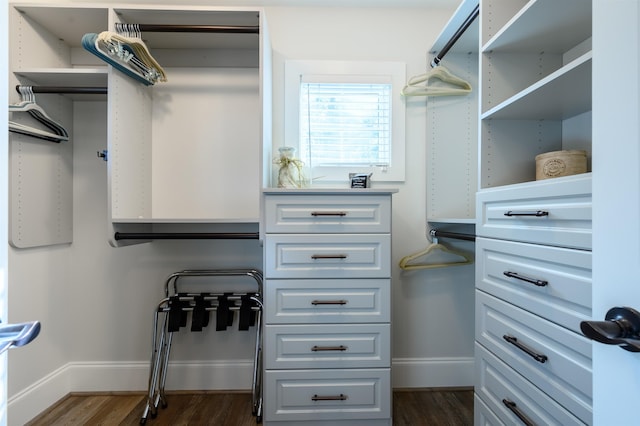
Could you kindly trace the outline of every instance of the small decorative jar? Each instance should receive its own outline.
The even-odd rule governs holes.
[[[279,157],[274,160],[274,164],[279,166],[277,177],[277,188],[302,188],[306,186],[306,180],[304,174],[304,163],[300,160],[295,158],[295,148],[291,147],[285,146],[278,149],[279,153]]]

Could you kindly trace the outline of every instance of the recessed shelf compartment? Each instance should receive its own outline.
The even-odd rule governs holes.
[[[97,32],[103,31],[107,29],[108,17],[108,9],[101,7],[79,7],[55,5],[23,5],[17,4],[13,6],[31,23],[36,23],[41,26],[69,47],[81,47],[82,36],[86,33]]]
[[[509,51],[539,53],[544,52],[563,53],[591,36],[591,7],[585,7],[584,0],[531,0],[519,11],[494,35],[484,45],[481,51]],[[567,26],[568,21],[571,25]]]
[[[540,119],[563,120],[591,110],[591,68],[592,52],[589,51],[551,74],[508,99],[483,114],[481,119]]]

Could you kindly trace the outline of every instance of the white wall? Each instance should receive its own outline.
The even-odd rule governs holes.
[[[10,320],[14,322],[37,319],[43,322],[43,332],[35,342],[9,356],[9,390],[11,423],[23,422],[69,391],[146,389],[153,309],[161,297],[164,279],[170,272],[187,268],[260,266],[262,249],[256,241],[160,242],[116,249],[107,245],[106,168],[95,152],[106,148],[106,104],[102,102],[77,103],[74,114],[74,240],[72,245],[22,250],[10,249]],[[394,197],[393,246],[393,345],[394,387],[468,386],[472,384],[473,346],[473,266],[405,272],[395,266],[401,257],[426,247],[426,107],[426,102],[412,101],[407,111],[407,178]],[[271,36],[274,60],[274,110],[273,139],[277,145],[283,139],[283,82],[285,59],[386,60],[407,62],[407,76],[423,73],[427,63],[426,52],[454,9],[359,8],[308,8],[270,7],[266,10]],[[252,340],[237,330],[224,332],[207,331],[202,336],[186,333],[178,338],[171,358],[181,363],[170,378],[169,388],[248,388]],[[239,371],[244,382],[233,375]]]

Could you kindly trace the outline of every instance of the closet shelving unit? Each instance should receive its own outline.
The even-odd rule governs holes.
[[[565,149],[583,149],[590,152],[591,68],[591,23],[590,12],[581,1],[562,1],[533,0],[529,1],[488,1],[482,3],[484,23],[482,31],[481,68],[482,75],[480,189],[525,182],[533,182],[535,178],[535,156],[541,153]]]
[[[481,5],[479,183],[476,201],[476,341],[475,424],[550,424],[577,425],[592,424],[592,391],[591,342],[580,333],[579,322],[591,319],[591,172],[536,181],[535,155],[551,151],[579,149],[591,153],[591,62],[591,2],[578,0],[482,0]]]
[[[75,102],[81,100],[95,100],[106,101],[106,95],[80,95],[65,93],[36,94],[37,103],[50,116],[65,127],[71,136],[70,140],[59,144],[44,144],[28,136],[10,134],[11,187],[10,192],[10,243],[15,247],[22,248],[70,243],[73,239],[73,145],[78,142],[73,140],[73,111]],[[19,85],[32,86],[107,86],[107,66],[88,59],[81,51],[81,38],[85,31],[98,27],[106,27],[108,14],[105,7],[85,7],[11,3],[9,7],[10,74],[8,91],[10,104],[21,100],[15,88]]]
[[[116,7],[101,5],[17,4],[11,4],[11,91],[17,101],[16,85],[106,87],[108,95],[67,94],[38,96],[52,116],[72,128],[73,105],[76,101],[99,100],[107,102],[108,144],[105,154],[108,172],[108,233],[111,245],[118,246],[142,241],[128,239],[116,240],[114,234],[172,232],[188,235],[199,233],[235,234],[258,232],[260,192],[269,174],[270,146],[270,49],[265,14],[258,8],[154,6]],[[152,54],[168,74],[168,82],[145,86],[114,69],[82,48],[83,34],[114,30],[117,23],[156,26],[142,35]],[[70,219],[72,169],[64,170],[66,178],[52,193],[68,193],[63,202],[57,201],[31,209],[46,217],[54,214]],[[64,239],[47,237],[15,245],[38,245],[72,241],[71,219],[63,226],[70,229]],[[203,31],[204,26],[252,27],[250,33]],[[23,199],[29,190],[35,200],[42,191],[38,184],[32,188],[12,191]],[[68,144],[67,162],[71,162],[72,144]],[[36,230],[37,235],[47,235],[43,230]]]
[[[470,83],[473,89],[470,94],[463,96],[430,97],[426,99],[427,105],[428,132],[427,145],[427,221],[432,223],[461,225],[465,228],[475,223],[475,194],[477,186],[478,90],[478,75],[479,19],[476,17],[441,59],[440,64]],[[430,49],[428,63],[432,62],[454,38],[456,34],[474,15],[474,11],[478,5],[478,0],[468,0],[461,3]]]
[[[475,195],[477,188],[478,100],[479,102],[478,69],[479,33],[478,0],[465,0],[459,6],[441,32],[429,51],[428,67],[436,62],[470,83],[473,91],[466,96],[427,97],[427,210],[427,235],[433,239],[433,231],[452,231],[464,235],[475,235]]]

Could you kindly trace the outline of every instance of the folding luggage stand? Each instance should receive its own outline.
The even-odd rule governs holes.
[[[165,285],[165,298],[160,301],[154,313],[149,383],[147,401],[139,424],[145,424],[149,414],[154,419],[158,413],[158,406],[167,407],[165,390],[173,332],[186,326],[188,313],[191,313],[191,331],[200,331],[209,324],[209,312],[216,311],[216,330],[224,330],[231,324],[236,311],[239,311],[239,330],[248,330],[251,325],[256,325],[256,334],[253,369],[252,390],[252,412],[259,424],[262,420],[262,312],[263,276],[261,271],[254,269],[224,269],[220,270],[185,270],[171,274],[167,279]],[[178,279],[185,277],[232,277],[246,276],[254,279],[258,288],[257,292],[241,293],[230,292],[200,293],[186,293],[178,291]]]

